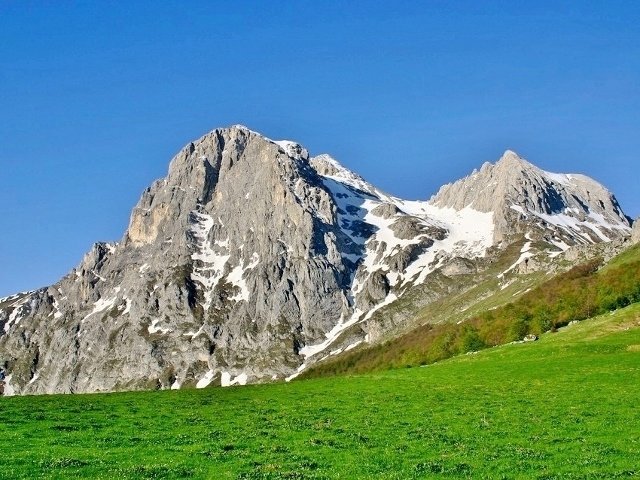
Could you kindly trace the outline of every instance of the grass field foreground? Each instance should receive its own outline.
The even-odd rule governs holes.
[[[506,345],[424,367],[388,371],[381,373],[236,388],[90,395],[0,398],[0,446],[2,454],[0,478],[217,478],[260,479],[380,478],[385,479],[428,478],[597,478],[608,479],[640,476],[640,304],[635,305],[543,335],[539,342]]]

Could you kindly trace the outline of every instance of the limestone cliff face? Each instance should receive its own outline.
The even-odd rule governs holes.
[[[634,221],[633,226],[631,237],[632,242],[635,243],[640,243],[640,218],[639,218]]]
[[[145,190],[132,212],[129,225],[120,243],[96,243],[75,269],[53,286],[0,299],[0,367],[6,372],[6,391],[18,394],[199,387],[269,381],[289,377],[330,353],[338,342],[343,350],[363,342],[369,330],[376,330],[370,321],[375,311],[396,301],[412,288],[428,281],[436,269],[447,275],[475,272],[475,260],[485,256],[496,241],[544,221],[558,229],[558,249],[573,243],[603,241],[616,234],[629,235],[629,225],[612,195],[592,180],[579,176],[550,176],[511,154],[454,185],[444,187],[430,202],[406,201],[383,193],[327,155],[312,157],[296,142],[269,140],[243,126],[215,130],[182,149],[170,163],[168,175]],[[557,228],[559,214],[580,224]],[[361,324],[354,337],[340,335]],[[600,220],[598,226],[584,226]]]
[[[349,307],[345,292],[353,266],[347,265],[338,253],[343,235],[336,225],[336,206],[308,161],[307,152],[292,150],[292,144],[278,145],[244,127],[216,130],[184,148],[171,162],[167,177],[148,188],[133,211],[124,239],[119,244],[96,244],[75,271],[50,288],[4,301],[4,318],[0,316],[0,356],[4,358],[16,389],[22,393],[99,391],[138,388],[162,388],[263,380],[290,374],[299,365],[298,350],[306,343],[322,339]]]

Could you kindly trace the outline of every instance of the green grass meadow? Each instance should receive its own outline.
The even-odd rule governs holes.
[[[505,345],[431,365],[348,377],[338,377],[238,388],[108,394],[0,398],[0,478],[168,478],[269,479],[374,478],[389,479],[436,478],[610,479],[640,477],[640,304],[635,305],[543,335],[538,342]]]

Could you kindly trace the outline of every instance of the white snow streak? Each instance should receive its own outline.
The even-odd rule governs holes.
[[[532,243],[531,241],[527,241],[521,249],[520,252],[521,254],[517,260],[510,266],[504,271],[497,276],[498,278],[502,278],[508,273],[529,258],[533,257],[535,255],[530,251]],[[527,240],[529,237],[529,233],[526,236]],[[502,290],[507,287],[503,285]]]
[[[109,298],[102,298],[95,302],[93,310],[84,317],[81,321],[82,324],[86,320],[92,315],[103,311],[111,307],[113,307],[118,297],[116,296]],[[121,288],[116,286],[115,293],[117,294]]]
[[[15,294],[0,298],[0,303],[2,303],[13,300],[21,296],[22,295],[28,295],[32,293],[34,293],[33,289],[32,291],[30,291],[20,292]]]
[[[124,298],[125,302],[125,307],[121,315],[129,314],[130,312],[132,301],[128,298],[126,297]]]
[[[356,347],[362,343],[363,343],[363,340],[359,340],[347,346],[344,350],[345,352],[350,350]]]
[[[228,281],[240,289],[241,291],[229,299],[234,301],[248,301],[250,296],[250,292],[245,279],[245,273],[258,265],[259,261],[259,256],[257,252],[253,252],[250,263],[244,267],[243,263],[235,267],[227,276]]]
[[[229,372],[222,372],[221,377],[221,387],[227,387],[235,385],[246,385],[248,377],[246,373],[242,373],[233,379]]]
[[[53,314],[54,319],[57,319],[62,317],[63,315],[63,313],[59,310],[58,301],[55,299],[54,298],[53,304],[54,312],[52,312]]]
[[[216,373],[212,370],[210,370],[197,382],[196,387],[197,389],[201,389],[207,387],[212,381]]]
[[[562,213],[552,215],[531,211],[531,213],[548,223],[562,229],[572,236],[578,235],[584,243],[594,243],[594,239],[586,232],[589,230],[596,234],[602,242],[609,242],[610,238],[606,236],[602,229],[628,231],[630,230],[628,226],[620,223],[612,223],[606,220],[602,215],[595,212],[590,212],[584,221],[566,214]]]
[[[31,300],[31,306],[33,306],[34,299],[30,299],[30,297],[25,297],[19,302],[15,305],[13,310],[9,317],[8,321],[4,326],[4,331],[8,332],[12,324],[17,325],[29,312],[27,304],[28,301]]]
[[[203,325],[195,332],[191,331],[183,333],[182,335],[191,337],[192,340],[204,332],[204,325]]]
[[[510,208],[522,214],[523,216],[528,217],[528,215],[525,211],[523,207],[518,205],[510,205]]]
[[[213,293],[213,288],[223,276],[224,268],[231,255],[218,253],[213,249],[209,241],[209,234],[214,224],[213,218],[208,215],[194,211],[190,212],[197,222],[192,225],[190,231],[196,240],[197,251],[191,255],[192,260],[201,262],[203,266],[195,266],[191,276],[192,279],[202,285],[204,292],[205,301],[203,307],[206,312],[212,303]],[[225,249],[229,242],[218,241],[215,245],[220,249]]]
[[[4,382],[5,382],[4,391],[3,395],[8,397],[10,396],[14,396],[15,394],[15,388],[11,385],[10,381],[11,383],[12,374],[11,374],[7,376],[6,375]]]
[[[161,321],[161,319],[154,319],[150,325],[148,327],[148,332],[151,334],[158,334],[156,333],[165,334],[170,333],[172,330],[169,328],[163,328],[158,326],[158,325]]]

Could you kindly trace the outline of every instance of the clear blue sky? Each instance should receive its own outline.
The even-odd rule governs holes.
[[[94,241],[121,239],[131,209],[150,181],[165,175],[170,157],[189,141],[214,128],[241,123],[272,138],[295,139],[315,154],[328,152],[378,186],[400,197],[427,198],[442,184],[460,177],[511,148],[546,170],[587,173],[614,190],[627,214],[640,215],[639,175],[640,121],[640,1],[508,2],[385,2],[300,1],[186,2],[40,2],[0,1],[0,296],[53,283],[77,264]]]

